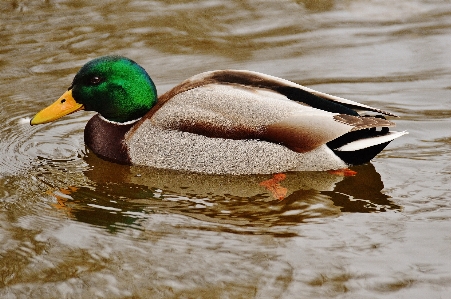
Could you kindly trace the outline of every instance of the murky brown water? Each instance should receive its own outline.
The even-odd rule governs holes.
[[[268,1],[67,1],[1,1],[0,6],[0,256],[0,298],[448,298],[451,294],[451,14],[451,4],[447,1],[330,0]],[[370,164],[352,168],[359,173],[353,177],[342,177],[327,173],[289,173],[281,185],[287,189],[287,197],[281,202],[259,184],[272,176],[207,176],[116,165],[101,160],[84,148],[82,131],[91,114],[84,111],[48,125],[29,127],[27,118],[57,98],[69,85],[78,68],[89,59],[106,54],[120,54],[132,58],[146,68],[162,93],[189,76],[207,70],[233,68],[254,70],[285,78],[316,89],[395,112],[402,117],[396,120],[400,130],[407,130],[411,133],[395,141]]]

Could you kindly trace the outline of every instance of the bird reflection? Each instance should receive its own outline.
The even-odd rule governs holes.
[[[102,160],[91,153],[84,158],[92,168],[84,173],[91,182],[91,186],[71,186],[53,194],[58,200],[58,207],[73,218],[83,222],[105,227],[113,232],[124,227],[134,227],[139,229],[141,221],[154,214],[169,213],[181,214],[204,221],[251,227],[270,227],[284,225],[297,225],[304,222],[321,221],[325,218],[339,216],[345,212],[362,213],[381,212],[400,209],[382,190],[384,186],[372,163],[351,168],[358,173],[353,176],[343,176],[326,172],[296,172],[273,175],[248,175],[242,176],[210,175],[180,172],[142,167],[119,165]],[[268,182],[275,182],[275,187],[267,187]]]

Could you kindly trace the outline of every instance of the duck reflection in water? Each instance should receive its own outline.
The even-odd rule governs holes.
[[[237,225],[269,227],[283,225],[295,225],[303,222],[319,220],[326,217],[336,217],[345,212],[367,213],[401,209],[382,192],[384,186],[380,176],[371,163],[352,168],[358,172],[353,176],[344,176],[326,172],[291,172],[278,175],[244,175],[240,176],[220,175],[209,175],[114,164],[103,160],[90,153],[84,158],[92,168],[84,173],[94,188],[72,186],[52,194],[58,199],[57,207],[63,212],[80,221],[106,227],[112,232],[123,226],[139,226],[140,221],[153,214],[164,213],[172,213],[184,215],[205,221]],[[274,180],[284,195],[282,199],[263,183]]]

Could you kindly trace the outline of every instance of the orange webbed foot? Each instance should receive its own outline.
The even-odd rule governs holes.
[[[358,173],[357,172],[347,168],[344,169],[330,170],[327,172],[333,174],[340,176],[354,176]]]
[[[258,185],[265,187],[273,196],[275,198],[279,200],[283,200],[286,197],[288,189],[284,187],[281,186],[280,183],[282,181],[286,178],[286,175],[282,173],[278,173],[273,175],[273,178],[270,179],[262,182]]]
[[[65,211],[68,216],[72,215],[71,214],[71,209],[66,203],[70,197],[70,194],[78,190],[78,188],[76,187],[70,186],[66,189],[61,188],[57,190],[50,190],[46,192],[46,193],[55,197],[57,201],[57,203],[51,205],[55,208],[62,211]]]

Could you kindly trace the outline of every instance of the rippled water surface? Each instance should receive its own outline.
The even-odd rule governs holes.
[[[13,1],[0,2],[0,298],[449,298],[451,294],[451,5],[448,1],[327,0],[269,1],[36,1]],[[329,173],[287,173],[277,190],[268,190],[260,183],[274,178],[270,176],[212,176],[116,165],[99,159],[83,145],[83,128],[92,113],[80,112],[50,124],[30,128],[29,119],[36,112],[55,100],[66,90],[79,67],[92,58],[108,54],[120,54],[130,57],[147,69],[161,93],[188,77],[203,71],[229,68],[254,70],[285,78],[319,90],[394,112],[399,130],[408,130],[410,134],[395,140],[369,164],[352,168],[358,175],[345,177]]]

